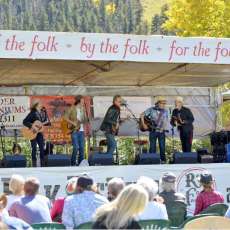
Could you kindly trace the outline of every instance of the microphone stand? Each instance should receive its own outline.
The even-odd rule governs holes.
[[[138,144],[138,148],[139,154],[141,149],[140,138],[140,133],[139,126],[140,122],[139,120],[131,109],[129,108],[127,103],[123,104],[123,105],[131,115],[133,119],[134,120],[135,120],[137,126],[137,130]]]

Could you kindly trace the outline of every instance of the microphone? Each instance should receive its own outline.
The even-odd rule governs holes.
[[[121,104],[121,106],[127,106],[128,104],[126,100],[122,99]]]

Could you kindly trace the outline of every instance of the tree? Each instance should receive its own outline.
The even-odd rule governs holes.
[[[164,28],[170,31],[174,31],[177,35],[182,36],[201,36],[222,37],[226,37],[230,36],[230,30],[229,26],[230,20],[230,1],[220,0],[169,0],[169,8],[167,12],[168,20],[164,24]]]

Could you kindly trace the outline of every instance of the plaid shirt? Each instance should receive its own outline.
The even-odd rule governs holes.
[[[209,206],[216,203],[223,203],[224,201],[224,197],[219,192],[212,190],[214,191],[208,192],[203,191],[199,193],[196,199],[196,206],[195,210],[194,215],[196,215],[203,211],[204,210]]]

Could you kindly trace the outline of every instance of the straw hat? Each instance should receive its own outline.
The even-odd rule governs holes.
[[[156,99],[156,103],[162,102],[166,102],[167,101],[165,97],[163,96],[157,96]]]
[[[183,97],[179,96],[177,97],[176,97],[175,101],[182,102],[180,103],[184,103],[184,101]]]

